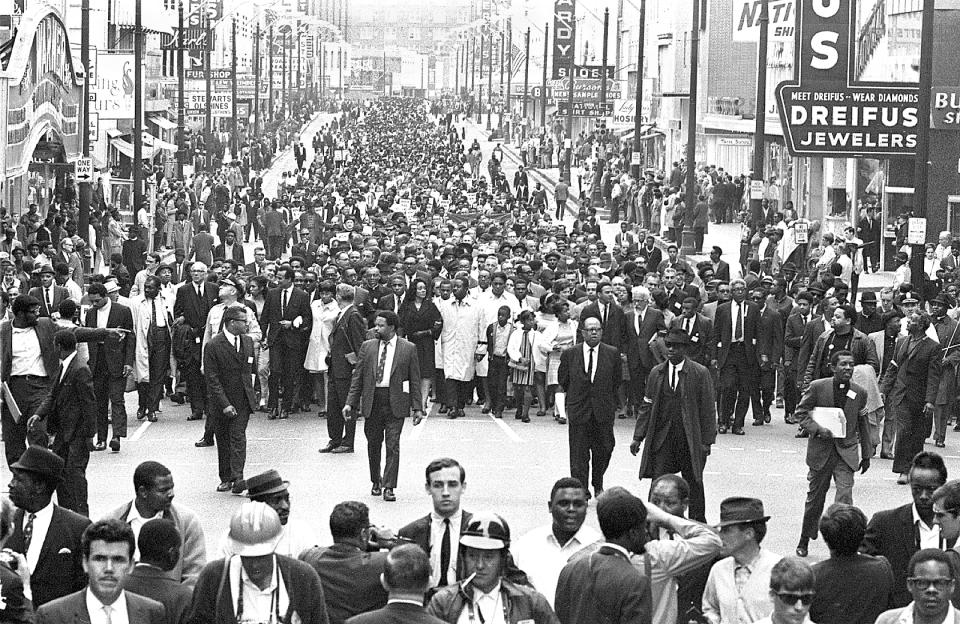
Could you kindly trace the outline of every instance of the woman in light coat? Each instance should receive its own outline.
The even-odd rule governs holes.
[[[313,324],[303,367],[309,372],[313,374],[319,389],[318,393],[321,398],[319,411],[322,418],[326,414],[327,380],[326,373],[328,369],[327,359],[330,352],[330,337],[340,312],[340,308],[335,300],[336,286],[332,281],[326,280],[318,285],[317,290],[319,298],[311,302]]]

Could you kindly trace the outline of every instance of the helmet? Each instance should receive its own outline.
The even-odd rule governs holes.
[[[485,550],[499,550],[508,548],[510,544],[510,532],[509,527],[505,520],[497,514],[487,512],[474,514],[461,535],[460,544],[467,547]]]
[[[264,502],[247,501],[242,503],[231,519],[228,537],[228,547],[233,554],[242,556],[255,557],[274,553],[276,547],[282,535],[282,527],[280,519],[276,511]]]

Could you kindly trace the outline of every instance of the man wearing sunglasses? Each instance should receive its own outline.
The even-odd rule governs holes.
[[[812,622],[808,614],[814,595],[814,574],[808,563],[796,558],[788,557],[781,560],[771,569],[769,593],[773,601],[773,613],[768,617],[755,621],[754,624],[808,624]]]
[[[948,554],[940,549],[929,548],[918,551],[911,557],[907,570],[907,586],[913,601],[905,607],[886,611],[876,620],[876,624],[896,624],[902,622],[912,622],[916,624],[937,623],[960,624],[960,614],[949,601],[956,584],[955,573]]]

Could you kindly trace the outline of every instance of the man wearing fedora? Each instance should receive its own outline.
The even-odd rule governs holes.
[[[769,516],[765,515],[762,501],[756,498],[744,497],[730,497],[722,501],[720,508],[720,522],[717,526],[723,544],[721,554],[726,556],[716,563],[710,571],[704,592],[702,605],[704,614],[710,624],[738,624],[742,622],[753,622],[768,616],[773,612],[773,602],[770,593],[770,579],[772,568],[782,557],[760,546],[766,534]]]
[[[248,501],[241,504],[230,520],[229,540],[232,556],[211,562],[204,567],[197,583],[193,601],[185,619],[185,624],[234,624],[238,622],[299,622],[303,624],[328,624],[323,588],[319,577],[311,566],[301,561],[276,553],[276,546],[282,536],[282,527],[279,516],[268,504]]]
[[[947,313],[953,306],[953,297],[946,293],[939,293],[930,302],[932,325],[937,333],[942,355],[940,384],[934,408],[934,429],[935,447],[944,448],[947,422],[952,413],[956,413],[957,399],[959,392],[957,373],[960,366],[960,324]]]
[[[64,461],[50,450],[31,445],[11,467],[12,478],[8,487],[10,499],[17,508],[14,518],[14,531],[4,547],[25,555],[31,574],[34,607],[84,588],[85,580],[81,554],[81,535],[90,523],[89,519],[53,503],[51,497],[62,479]]]
[[[252,501],[265,503],[276,511],[282,526],[282,535],[276,547],[275,553],[295,558],[299,557],[303,552],[317,545],[317,537],[309,525],[290,516],[291,507],[289,489],[289,481],[283,480],[278,471],[274,468],[245,479],[247,497]],[[221,543],[220,551],[228,556],[232,554],[229,550],[230,542],[226,533]]]
[[[799,557],[807,557],[809,539],[816,539],[818,525],[832,477],[836,485],[835,502],[851,505],[855,471],[859,469],[862,475],[869,469],[872,454],[871,427],[866,409],[867,391],[851,381],[855,364],[852,352],[841,350],[832,354],[830,362],[833,377],[813,381],[804,394],[796,411],[800,426],[809,433],[806,458],[809,488],[806,500],[800,539],[796,552]],[[841,408],[847,421],[845,435],[841,436],[815,421],[813,414],[817,408]]]
[[[868,335],[883,329],[882,315],[878,310],[878,303],[876,295],[873,291],[862,292],[860,299],[861,303],[861,309],[857,316],[855,324],[856,329]]]
[[[703,483],[703,468],[717,434],[716,403],[711,375],[706,368],[686,356],[686,351],[690,342],[690,335],[680,327],[669,330],[664,340],[667,351],[667,361],[655,366],[647,378],[643,400],[640,406],[630,450],[636,456],[642,442],[646,440],[640,468],[640,478],[656,478],[664,474],[680,472],[691,486],[690,518],[706,522]]]

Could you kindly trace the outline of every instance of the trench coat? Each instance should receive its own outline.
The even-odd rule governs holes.
[[[486,344],[479,345],[486,342],[483,307],[481,302],[468,296],[458,302],[455,297],[439,304],[443,325],[441,336],[443,351],[442,367],[446,378],[461,381],[470,381],[474,378],[476,361],[474,356],[479,352],[486,354]],[[478,345],[482,346],[482,350],[478,352]]]

